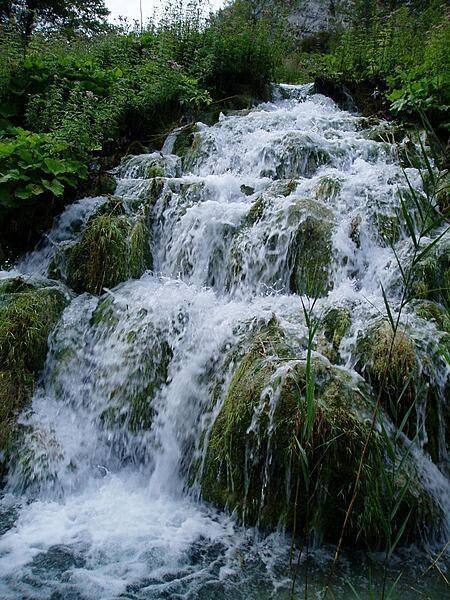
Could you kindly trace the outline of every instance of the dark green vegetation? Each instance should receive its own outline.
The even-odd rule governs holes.
[[[309,372],[308,360],[295,360],[296,352],[274,319],[250,339],[225,396],[224,403],[211,431],[202,478],[203,497],[217,505],[233,511],[247,524],[257,524],[264,529],[272,530],[280,524],[304,539],[312,535],[317,540],[338,543],[356,479],[361,478],[359,493],[345,530],[346,540],[382,548],[386,542],[385,518],[392,496],[398,495],[400,499],[391,527],[400,529],[409,514],[402,538],[415,538],[417,534],[439,524],[440,512],[432,498],[422,485],[411,461],[401,459],[401,453],[390,455],[385,437],[379,432],[370,435],[370,417],[374,410],[375,398],[367,387],[352,379],[349,374],[331,365],[321,358],[312,359]],[[325,335],[329,335],[335,319],[337,336],[343,320],[329,313],[325,318]],[[314,382],[313,414],[308,401],[308,381],[313,376]],[[389,482],[385,474],[391,460],[395,465],[395,478]],[[394,361],[403,362],[401,348],[394,348]],[[361,455],[367,443],[362,474],[358,474]],[[377,352],[385,352],[385,346],[374,344]]]
[[[284,77],[290,80],[309,81],[316,78],[320,90],[333,96],[344,104],[348,101],[348,93],[352,94],[360,110],[367,114],[379,112],[392,115],[405,120],[417,120],[420,113],[424,114],[444,140],[448,137],[449,127],[450,83],[450,61],[448,49],[450,45],[450,22],[448,4],[440,0],[420,0],[409,2],[382,2],[378,0],[356,0],[348,3],[347,28],[337,27],[313,38],[297,40],[286,53],[284,59]]]
[[[308,43],[282,35],[256,3],[240,0],[220,14],[201,23],[195,10],[184,19],[173,9],[164,23],[141,32],[109,29],[101,21],[101,2],[92,3],[93,17],[77,11],[86,3],[78,2],[61,14],[60,3],[43,3],[30,15],[30,4],[12,3],[0,15],[0,253],[17,253],[29,247],[64,204],[83,192],[105,193],[114,191],[104,172],[122,155],[160,147],[164,133],[182,117],[185,122],[200,116],[213,121],[222,107],[244,107],[267,94],[266,85],[275,76],[297,82],[316,78],[317,88],[343,100],[347,88],[368,114],[388,111],[406,120],[420,117],[433,124],[442,140],[447,132],[449,27],[443,2],[433,1],[386,8],[385,3],[357,2],[358,24]],[[417,424],[416,406],[425,410],[426,450],[439,463],[440,403],[442,393],[431,376],[434,365],[448,359],[449,252],[443,242],[424,252],[418,239],[410,277],[400,264],[406,290],[399,313],[410,303],[418,317],[434,322],[440,337],[437,352],[421,348],[409,330],[387,318],[372,324],[358,339],[356,369],[367,381],[355,381],[338,366],[344,363],[340,345],[351,326],[351,309],[336,307],[323,314],[317,324],[307,321],[310,334],[306,349],[293,346],[275,319],[246,341],[228,389],[223,390],[223,404],[211,430],[201,477],[203,498],[237,513],[242,520],[271,531],[280,524],[304,540],[346,541],[378,547],[394,547],[399,540],[416,539],[439,527],[440,512],[420,479],[402,437],[423,434]],[[10,280],[0,285],[0,417],[5,424],[0,437],[0,451],[8,447],[16,416],[29,399],[37,373],[43,368],[49,335],[66,302],[58,288]],[[131,217],[113,195],[88,221],[77,241],[65,247],[52,263],[49,275],[66,283],[76,292],[98,294],[151,268],[147,209]],[[293,210],[309,212],[297,231],[290,255],[290,292],[317,297],[329,292],[332,216],[321,200],[338,196],[340,181],[323,177],[310,199],[298,201]],[[120,424],[134,432],[151,426],[153,414],[149,400],[167,379],[171,349],[163,342],[136,356],[136,369],[110,396],[111,409],[100,415],[106,430]],[[293,138],[273,175],[288,195],[296,185],[293,177],[306,148],[309,152],[304,174],[309,176],[330,157],[306,138],[303,145]],[[448,186],[437,187],[426,164],[422,164],[424,189],[433,203],[433,227],[424,224],[420,238],[435,234],[448,212]],[[404,202],[405,215],[380,215],[379,229],[386,244],[398,241],[411,212],[418,223],[424,212]],[[116,326],[120,320],[108,298],[102,298],[90,324],[99,330]],[[195,158],[196,130],[189,124],[178,138],[175,149],[186,165]],[[155,160],[144,175],[154,179],[151,195],[159,194],[165,166]],[[241,233],[261,219],[265,209],[264,196],[256,199]],[[150,330],[131,334],[128,345],[138,348],[138,335],[157,334]],[[352,240],[358,245],[358,218],[352,222]],[[251,195],[254,189],[244,185],[241,192]],[[292,172],[287,159],[294,158]],[[324,357],[311,355],[317,349]]]
[[[126,215],[120,198],[110,197],[109,201],[98,209],[94,215],[90,218],[79,239],[75,244],[63,250],[53,260],[49,273],[52,277],[61,278],[77,293],[87,292],[99,295],[104,288],[111,288],[128,279],[140,277],[146,269],[152,266],[149,244],[149,232],[144,214],[133,218]]]
[[[67,303],[67,298],[58,288],[43,284],[30,283],[20,278],[0,281],[0,419],[1,424],[0,437],[0,477],[3,472],[10,448],[10,443],[14,435],[16,417],[26,404],[32,393],[36,376],[43,367],[46,358],[48,337],[58,320],[62,311]]]
[[[203,21],[198,15],[197,7],[194,2],[185,16],[179,12],[177,3],[169,6],[166,19],[157,27],[150,24],[143,32],[108,27],[103,23],[103,2],[55,2],[8,2],[0,11],[0,260],[31,248],[49,226],[53,216],[77,195],[90,192],[102,193],[101,176],[137,140],[142,147],[159,148],[166,132],[184,115],[188,120],[206,109],[213,119],[226,106],[248,106],[252,99],[264,97],[278,60],[277,48],[266,21],[247,22],[245,11],[236,10]]]

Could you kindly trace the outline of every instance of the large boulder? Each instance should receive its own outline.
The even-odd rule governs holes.
[[[149,242],[149,233],[145,212],[132,217],[126,214],[121,199],[112,197],[109,202],[101,206],[89,220],[76,243],[66,246],[55,257],[50,267],[50,276],[62,278],[77,293],[87,292],[99,295],[104,288],[111,288],[122,282],[131,278],[139,278],[145,270],[151,267],[151,256]]]
[[[44,365],[48,347],[48,339],[68,301],[66,295],[58,288],[46,283],[33,283],[19,277],[0,280],[0,418],[1,425],[0,434],[0,476],[2,475],[7,464],[12,443],[17,432],[16,421],[18,415],[30,399],[34,386],[35,378]]]
[[[400,325],[395,332],[387,319],[379,319],[360,334],[357,341],[355,354],[357,358],[355,367],[373,388],[380,400],[381,404],[397,427],[402,427],[402,433],[419,440],[435,461],[442,461],[442,448],[445,444],[446,431],[444,411],[448,410],[448,403],[444,400],[448,390],[445,381],[446,362],[450,353],[450,335],[436,331],[434,340],[420,343],[413,336],[413,330]]]
[[[384,518],[390,502],[388,491],[399,494],[406,479],[415,478],[401,498],[392,527],[397,530],[405,516],[412,511],[403,535],[415,535],[425,527],[431,514],[438,511],[409,461],[398,467],[394,480],[387,485],[390,470],[385,443],[380,433],[371,430],[371,418],[374,408],[367,388],[347,373],[317,356],[311,363],[292,356],[293,352],[276,322],[272,322],[258,334],[254,336],[229,385],[220,411],[209,434],[201,480],[203,499],[236,513],[243,522],[249,525],[256,524],[267,531],[281,526],[301,537],[306,532],[323,541],[338,542],[356,484],[358,491],[346,528],[346,537],[353,542],[382,544],[386,534]],[[313,401],[307,390],[313,382]],[[363,451],[365,455],[360,473],[360,462]]]

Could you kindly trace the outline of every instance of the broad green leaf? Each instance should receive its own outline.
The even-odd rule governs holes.
[[[52,181],[42,180],[42,184],[46,189],[50,191],[56,196],[61,196],[64,192],[64,186],[61,184],[62,183],[55,178]]]
[[[58,159],[48,158],[44,158],[44,164],[46,168],[45,170],[53,175],[58,175],[67,171],[66,162],[62,160]]]

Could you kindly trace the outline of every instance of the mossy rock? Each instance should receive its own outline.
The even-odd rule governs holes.
[[[320,333],[318,339],[318,348],[320,352],[334,364],[338,364],[340,360],[339,350],[341,342],[350,329],[351,323],[351,314],[349,309],[345,307],[336,307],[327,310],[321,320],[320,329]]]
[[[278,147],[274,146],[266,149],[264,157],[267,163],[274,162],[274,168],[264,169],[260,174],[261,177],[269,177],[273,179],[281,179],[283,180],[297,178],[301,176],[309,178],[313,176],[321,166],[330,164],[331,160],[331,156],[327,149],[318,147],[317,142],[307,135],[301,135],[292,133],[288,133],[278,142]]]
[[[6,370],[0,372],[0,420],[1,424],[0,431],[0,483],[4,475],[12,453],[14,449],[14,445],[18,432],[16,420],[18,415],[30,400],[34,387],[34,374],[24,371],[18,371]]]
[[[2,424],[0,435],[0,477],[5,467],[16,431],[16,418],[20,411],[24,408],[31,397],[37,373],[43,368],[47,353],[49,337],[68,301],[66,296],[58,289],[49,285],[32,283],[21,278],[11,278],[0,282],[0,364],[2,365],[0,373],[0,420]]]
[[[367,391],[341,370],[318,358],[313,359],[314,399],[311,407],[306,400],[306,387],[309,380],[306,360],[292,360],[289,345],[275,325],[254,337],[246,354],[236,369],[220,411],[210,432],[201,481],[203,499],[236,513],[245,524],[258,526],[267,531],[274,530],[281,525],[301,538],[306,533],[320,540],[335,543],[339,539],[360,466],[360,460],[364,447],[365,457],[357,496],[346,527],[346,539],[352,543],[382,545],[384,540],[384,521],[387,508],[385,481],[386,470],[383,444],[379,433],[369,434],[373,405],[367,398]],[[405,531],[407,536],[419,528],[418,521],[429,517],[429,513],[418,506],[435,507],[423,488],[404,495],[398,514],[405,515],[411,510],[415,517],[409,521]]]
[[[104,429],[113,431],[117,438],[115,443],[120,443],[121,436],[126,436],[128,432],[137,432],[149,429],[152,422],[154,411],[152,402],[157,392],[167,380],[169,364],[172,358],[172,350],[162,331],[158,330],[144,318],[138,329],[119,329],[117,325],[127,317],[123,313],[124,308],[116,303],[111,294],[101,298],[91,316],[90,324],[94,329],[94,337],[108,340],[111,335],[116,336],[119,330],[120,347],[122,348],[121,360],[127,367],[122,378],[112,388],[108,384],[102,393],[107,399],[108,408],[103,411],[99,418]],[[139,315],[145,317],[145,311]]]
[[[183,159],[189,152],[193,144],[194,140],[194,136],[198,129],[196,123],[190,123],[178,131],[176,139],[174,145],[173,149],[173,153],[179,156]]]
[[[317,200],[321,201],[334,200],[339,194],[341,190],[342,186],[342,180],[328,176],[323,176],[325,177],[321,177],[317,185],[314,189],[314,193]]]
[[[423,432],[417,430],[418,425],[421,426],[421,420],[417,418],[417,410],[425,418],[426,441],[425,447],[435,461],[439,458],[439,441],[441,434],[439,420],[437,416],[440,410],[442,392],[438,383],[433,380],[433,361],[442,361],[442,353],[446,351],[446,345],[450,336],[443,336],[433,352],[427,347],[425,355],[423,349],[419,349],[408,331],[400,326],[395,335],[389,321],[381,320],[358,337],[356,349],[357,360],[355,368],[372,386],[379,397],[382,405],[396,426],[403,424],[403,433],[412,439],[417,435],[423,436]]]
[[[377,212],[373,217],[373,224],[379,236],[379,240],[386,246],[391,246],[399,241],[402,233],[402,228],[398,216],[394,214],[388,214]]]
[[[331,239],[333,224],[331,212],[318,203],[308,203],[300,202],[298,207],[302,210],[306,209],[306,214],[299,226],[292,247],[290,260],[292,267],[290,285],[290,291],[299,294],[306,294],[311,297],[326,295],[332,287],[330,276],[330,268],[332,257],[332,244]]]
[[[260,196],[252,203],[249,211],[243,220],[242,225],[243,228],[251,227],[257,223],[263,218],[266,208],[268,204],[268,199],[264,196]]]
[[[438,330],[450,334],[450,312],[439,303],[424,299],[413,300],[411,304],[416,314],[420,317],[428,321],[431,321],[435,323]]]
[[[282,196],[287,197],[293,193],[296,189],[298,185],[298,180],[293,179],[277,180],[270,184],[266,190],[266,195],[274,197],[280,197]]]
[[[419,373],[419,363],[414,342],[409,335],[403,328],[399,328],[395,335],[389,321],[383,320],[373,326],[366,332],[359,336],[356,351],[358,358],[356,368],[383,397],[383,403],[394,421],[399,424],[403,416],[410,407],[415,397],[415,386]]]
[[[168,375],[168,370],[172,355],[172,351],[168,343],[164,340],[150,346],[140,355],[139,362],[134,369],[129,372],[127,378],[111,392],[108,400],[109,406],[100,417],[104,428],[116,430],[120,427],[120,436],[127,432],[138,432],[150,429],[153,420],[154,412],[153,400],[157,392],[166,382]]]
[[[412,297],[432,300],[442,304],[448,311],[450,308],[450,236],[447,234],[432,248],[418,264],[415,270],[411,293]]]
[[[246,196],[250,196],[254,194],[255,193],[255,189],[253,187],[243,184],[240,187],[240,192]]]
[[[31,284],[16,278],[2,283],[0,290],[0,362],[5,369],[18,370],[25,370],[31,372],[38,372],[43,366],[47,352],[47,339],[67,303],[67,298],[60,290],[54,287]]]
[[[145,217],[141,216],[133,219],[125,215],[122,203],[113,197],[106,206],[102,206],[98,212],[89,220],[78,242],[65,250],[67,284],[76,292],[89,292],[95,294],[100,294],[104,288],[111,288],[128,279],[140,277],[146,269],[151,268],[151,257],[149,243],[149,233]]]

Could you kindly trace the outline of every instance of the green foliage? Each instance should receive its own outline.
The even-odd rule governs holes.
[[[394,114],[403,117],[417,116],[418,110],[425,112],[430,120],[444,129],[448,129],[448,113],[450,102],[450,60],[448,50],[450,42],[450,24],[447,5],[441,0],[428,0],[420,3],[393,3],[359,2],[353,12],[353,25],[340,34],[336,33],[324,52],[294,52],[287,56],[281,77],[304,81],[319,77],[328,78],[335,82],[360,86],[368,85],[382,99],[384,94]]]
[[[277,58],[277,47],[267,21],[254,22],[238,6],[206,20],[201,16],[201,3],[194,1],[190,3],[187,12],[181,11],[179,2],[169,2],[165,19],[156,27],[151,25],[143,32],[114,28],[87,37],[88,24],[101,8],[102,2],[88,3],[78,1],[69,6],[65,3],[41,2],[35,15],[37,26],[24,49],[21,14],[26,14],[28,4],[17,2],[9,3],[8,17],[0,18],[0,229],[13,219],[24,229],[34,226],[24,219],[23,206],[34,208],[60,198],[60,207],[69,190],[81,190],[88,177],[88,167],[106,163],[102,157],[120,154],[132,141],[143,140],[146,145],[153,138],[158,145],[159,134],[174,125],[183,114],[192,115],[207,108],[214,98],[235,94],[245,84],[249,96],[263,94],[266,84],[271,80]],[[58,162],[56,174],[53,167]]]
[[[0,137],[0,216],[9,208],[22,204],[30,203],[45,196],[62,196],[67,187],[75,187],[80,180],[87,177],[87,167],[79,161],[68,158],[69,152],[69,146],[63,142],[59,142],[47,134],[37,134],[18,128],[11,130],[12,136]]]
[[[98,295],[105,288],[112,288],[121,282],[133,277],[139,278],[145,270],[151,267],[151,258],[149,246],[149,233],[143,217],[138,218],[135,222],[123,214],[123,206],[113,198],[90,219],[79,240],[73,247],[69,247],[59,260],[62,268],[58,268],[58,261],[54,261],[52,268],[52,275],[62,275],[72,289],[80,293],[86,291]]]
[[[0,7],[0,25],[14,24],[19,30],[26,44],[36,27],[51,29],[57,28],[62,29],[69,34],[73,34],[78,31],[98,31],[106,27],[105,19],[109,12],[105,6],[104,0],[73,0],[69,3],[64,0],[2,0]]]

